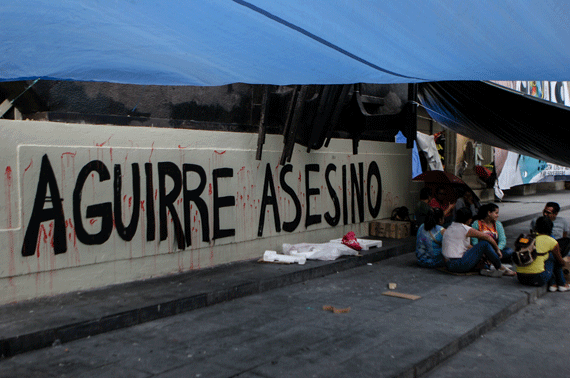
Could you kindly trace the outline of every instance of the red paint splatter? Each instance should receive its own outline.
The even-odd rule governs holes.
[[[92,225],[97,222],[97,219],[91,219],[89,223]]]
[[[219,155],[222,155],[226,153],[226,151],[221,151],[221,152],[214,150],[215,153]]]
[[[30,164],[23,170],[26,172],[27,172],[29,168],[33,166],[33,158],[30,162]]]
[[[48,235],[46,230],[44,224],[40,224],[38,239],[36,251],[37,258],[40,258],[40,244],[43,238],[43,243],[47,243],[48,239]],[[42,236],[43,233],[43,237]]]
[[[209,195],[212,195],[213,191],[212,190],[212,185],[213,184],[209,183]]]
[[[151,153],[149,157],[149,163],[151,162],[151,158],[153,154],[154,150],[154,143],[156,142],[153,142],[151,146]]]
[[[11,187],[12,183],[12,170],[10,166],[7,166],[6,171],[5,169],[5,174],[8,186]]]
[[[99,144],[99,143],[94,144],[98,147],[101,147],[110,141],[110,140],[113,136],[112,134],[107,140]]]
[[[54,240],[53,236],[54,226],[54,222],[50,222],[49,227],[49,234],[50,240],[49,241],[52,248],[53,250],[54,248]]]

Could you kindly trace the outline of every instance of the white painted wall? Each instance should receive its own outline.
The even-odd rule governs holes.
[[[361,141],[358,155],[353,155],[350,140],[333,140],[328,148],[308,153],[298,145],[288,169],[278,165],[284,143],[281,136],[268,135],[264,147],[262,161],[256,161],[257,135],[253,134],[139,127],[104,126],[25,121],[0,120],[1,146],[0,160],[3,177],[0,196],[0,304],[77,290],[82,290],[259,257],[268,249],[280,251],[282,243],[323,242],[354,230],[358,237],[367,235],[369,220],[388,217],[394,207],[405,205],[412,209],[410,152],[402,144]],[[203,241],[201,212],[194,201],[185,206],[185,192],[198,189],[202,179],[193,171],[187,172],[185,188],[182,171],[187,163],[200,167],[205,173],[204,188],[199,197],[207,210],[209,233]],[[191,244],[185,239],[180,247],[176,237],[173,214],[167,213],[167,238],[161,241],[161,207],[175,211],[186,237],[184,211],[189,213]],[[114,188],[120,188],[120,212],[123,225],[129,226],[134,208],[139,207],[139,217],[132,238],[119,235],[112,213],[116,205]],[[147,194],[148,182],[152,182],[155,226],[147,217],[150,209]],[[351,176],[353,168],[360,182],[360,165],[363,170],[363,188],[352,189]],[[362,190],[364,216],[361,220],[356,197],[352,205],[353,193]],[[136,202],[133,181],[140,182],[140,201]],[[324,215],[339,216],[338,224],[331,226]],[[372,173],[368,190],[368,171],[374,172],[376,166],[381,180],[381,190],[377,175]],[[133,163],[138,163],[139,180],[134,180]],[[174,177],[178,177],[182,189],[169,196],[176,189]],[[335,210],[333,198],[336,194],[341,212]],[[316,222],[306,226],[308,212]],[[343,208],[343,186],[346,193],[346,212]],[[164,179],[162,197],[160,187],[160,171]],[[111,231],[99,237],[95,236],[107,228]],[[299,212],[300,223],[291,226]],[[328,165],[337,168],[325,175]],[[59,194],[61,207],[53,204]],[[147,175],[146,166],[152,167],[152,175]],[[298,198],[300,207],[296,209],[294,197]],[[264,222],[260,223],[262,207],[264,211]],[[154,240],[146,235],[150,227]],[[280,180],[283,168],[289,171]],[[219,221],[217,233],[214,218]],[[347,171],[343,185],[343,169]],[[109,172],[108,179],[100,175]],[[276,208],[280,218],[276,223]],[[77,233],[83,227],[83,237]]]

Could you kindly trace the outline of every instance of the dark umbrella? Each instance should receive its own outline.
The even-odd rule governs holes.
[[[479,198],[467,184],[460,178],[448,172],[439,170],[431,170],[423,173],[413,178],[412,181],[421,181],[425,182],[425,186],[431,189],[433,195],[438,187],[451,188],[454,190],[446,190],[447,194],[446,198],[450,203],[454,203],[461,195],[465,191],[471,192],[475,201],[480,202]]]

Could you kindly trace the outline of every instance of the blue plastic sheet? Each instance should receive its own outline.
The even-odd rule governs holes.
[[[128,1],[124,0],[74,1],[45,1],[19,0],[0,2],[0,81],[10,81],[36,78],[164,85],[219,85],[236,82],[260,84],[281,84],[398,83],[449,80],[567,80],[570,76],[570,21],[570,1],[454,0],[423,1],[407,0],[365,1],[319,0],[312,1],[290,0]]]
[[[416,142],[416,141],[413,142],[412,155],[412,177],[415,177],[423,173],[422,170],[421,163]],[[397,135],[395,137],[395,142],[398,143],[407,143],[407,139],[400,130]]]

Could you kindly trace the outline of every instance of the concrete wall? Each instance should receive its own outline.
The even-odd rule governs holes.
[[[282,136],[267,135],[262,161],[255,160],[257,134],[138,127],[100,126],[27,121],[0,120],[2,150],[0,157],[4,185],[0,186],[0,288],[0,304],[71,291],[82,290],[259,257],[268,249],[280,251],[282,243],[323,242],[352,231],[360,236],[367,235],[369,220],[388,217],[395,206],[412,206],[410,195],[411,164],[410,153],[402,144],[360,141],[359,155],[352,155],[351,140],[333,140],[328,148],[307,154],[302,147],[295,149],[291,163],[283,167],[278,164],[283,146]]]

